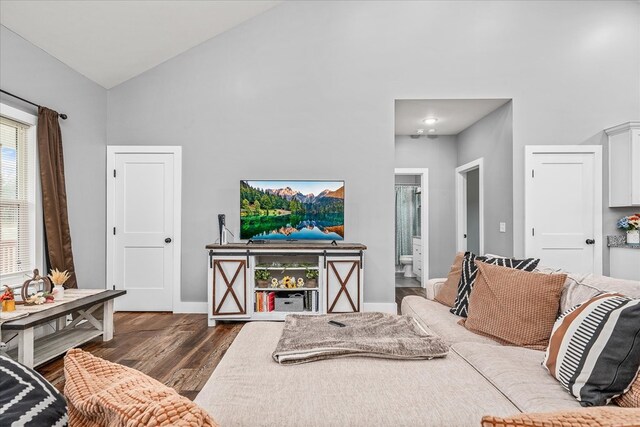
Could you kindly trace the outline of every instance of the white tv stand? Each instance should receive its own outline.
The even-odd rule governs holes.
[[[292,311],[257,311],[256,302],[258,292],[274,293],[279,298],[294,294],[302,294],[309,297],[310,304],[305,304],[305,309],[294,312],[300,314],[320,314],[358,312],[362,310],[363,302],[363,271],[365,246],[361,244],[335,243],[284,242],[280,243],[237,243],[222,245],[211,244],[206,246],[208,253],[208,324],[213,327],[219,320],[266,321],[282,320]],[[306,283],[305,270],[318,270],[317,287],[288,289],[274,288],[257,288],[254,278],[256,269],[268,270],[274,277],[280,279],[285,275],[298,278],[302,277]]]

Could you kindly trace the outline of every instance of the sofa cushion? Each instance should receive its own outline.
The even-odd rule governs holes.
[[[450,312],[458,316],[467,317],[468,303],[477,275],[477,267],[474,260],[476,260],[496,265],[528,271],[535,269],[540,259],[531,258],[522,260],[512,258],[493,258],[484,256],[478,256],[470,252],[466,252],[462,264],[462,271],[455,303]]]
[[[71,349],[64,358],[65,391],[69,406],[69,420],[71,425],[82,427],[95,427],[107,425],[146,426],[194,426],[215,427],[215,423],[207,413],[187,398],[181,396],[174,390],[136,370],[101,359],[79,349]]]
[[[273,362],[271,355],[283,331],[282,322],[251,322],[244,326],[195,400],[197,404],[215,415],[217,421],[224,426],[329,426],[348,426],[353,427],[390,426],[477,427],[483,415],[491,413],[498,416],[507,416],[518,412],[517,408],[454,352],[443,358],[430,360],[406,361],[366,358],[340,358],[299,365],[283,366]]]
[[[472,342],[485,343],[495,345],[500,345],[492,339],[474,333],[467,330],[462,326],[457,324],[458,317],[449,312],[449,307],[434,301],[428,300],[419,296],[407,296],[402,300],[401,307],[401,313],[415,318],[420,325],[432,331],[444,339],[447,343],[452,344],[458,342]]]
[[[22,426],[26,425],[37,426],[66,426],[68,422],[66,401],[62,395],[47,381],[38,373],[6,356],[0,354],[0,425],[7,426]]]
[[[633,298],[640,298],[640,281],[620,279],[597,275],[590,273],[575,273],[569,272],[561,295],[560,312],[563,313],[576,306],[603,292],[615,292]],[[561,270],[543,266],[538,266],[535,271],[541,273],[550,274],[563,272]]]
[[[518,347],[499,346],[475,343],[457,343],[452,346],[452,351],[462,357],[498,389],[523,412],[537,412],[562,410],[579,408],[580,404],[570,395],[563,388],[541,365],[545,352]]]
[[[482,427],[634,427],[640,425],[640,410],[609,407],[600,407],[598,408],[586,408],[575,410],[550,413],[544,413],[522,414],[507,418],[488,416],[483,417],[482,422]]]
[[[463,325],[469,330],[489,336],[504,344],[527,347],[542,350],[546,348],[557,315],[562,287],[566,278],[566,274],[555,274],[551,275],[522,271],[516,269],[487,264],[476,260],[478,272],[474,289],[469,298],[468,316]]]
[[[462,269],[462,262],[465,254],[461,252],[456,254],[453,264],[444,283],[435,294],[435,300],[449,307],[453,307],[457,296],[458,285],[460,281]]]
[[[595,406],[604,405],[627,390],[636,377],[640,363],[640,299],[632,299],[616,294],[603,294],[593,298],[561,315],[556,322],[545,357],[545,366],[554,377],[585,406]]]

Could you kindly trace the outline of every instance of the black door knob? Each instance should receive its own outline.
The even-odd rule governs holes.
[[[165,241],[165,243],[171,243],[172,239],[171,238],[167,238],[163,241]]]
[[[587,239],[586,242],[586,244],[591,245],[595,244],[595,240],[593,239]]]

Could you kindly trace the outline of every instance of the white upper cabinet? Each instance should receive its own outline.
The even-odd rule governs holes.
[[[632,121],[606,129],[609,141],[608,149],[609,165],[609,207],[640,206],[640,121]]]

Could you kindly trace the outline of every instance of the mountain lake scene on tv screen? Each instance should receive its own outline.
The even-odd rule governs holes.
[[[240,181],[241,223],[241,239],[268,240],[344,240],[344,181]]]

